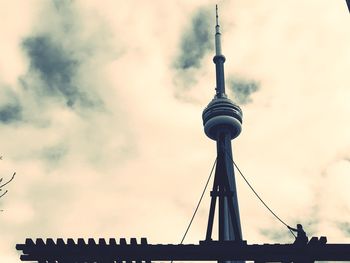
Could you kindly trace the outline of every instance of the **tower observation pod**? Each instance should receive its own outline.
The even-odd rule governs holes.
[[[211,201],[208,222],[206,237],[206,242],[211,242],[215,211],[216,204],[218,199],[218,241],[235,241],[238,243],[242,242],[242,234],[237,195],[233,163],[231,140],[235,138],[241,133],[242,117],[242,111],[239,106],[234,103],[227,96],[225,92],[224,64],[225,58],[221,49],[221,38],[220,27],[218,21],[218,13],[216,8],[215,47],[215,55],[213,59],[216,70],[216,93],[213,99],[204,110],[202,116],[205,134],[211,139],[216,141],[217,147],[217,160],[213,187],[211,193]],[[224,261],[227,262],[243,262],[241,261]]]

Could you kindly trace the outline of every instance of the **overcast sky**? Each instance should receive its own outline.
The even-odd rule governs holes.
[[[17,177],[7,188],[9,193],[0,200],[1,211],[0,262],[20,263],[15,244],[24,242],[25,238],[48,237],[147,237],[149,243],[179,243],[191,217],[216,156],[216,145],[203,132],[201,113],[215,94],[215,69],[212,59],[214,52],[215,0],[174,1],[18,1],[4,1],[0,2],[0,153],[0,178],[9,179],[15,170]],[[221,23],[227,92],[232,99],[241,105],[244,114],[242,134],[233,141],[234,158],[249,181],[278,215],[290,225],[302,224],[310,236],[326,235],[330,243],[350,242],[350,198],[348,193],[350,185],[350,18],[345,1],[315,0],[218,1]],[[293,237],[259,202],[237,173],[236,176],[243,234],[248,243],[293,242]],[[204,239],[208,214],[208,192],[184,243],[196,243]]]

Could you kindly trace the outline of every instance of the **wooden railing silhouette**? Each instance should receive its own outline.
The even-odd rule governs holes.
[[[326,237],[317,238],[313,237],[306,245],[288,244],[249,244],[245,241],[201,241],[197,244],[180,245],[176,244],[148,244],[146,238],[141,238],[140,243],[137,242],[136,238],[131,238],[129,244],[124,237],[117,242],[115,238],[105,239],[100,239],[96,242],[94,239],[90,238],[86,241],[80,238],[76,241],[70,238],[66,240],[60,239],[54,240],[49,238],[45,240],[41,239],[26,239],[25,243],[16,245],[16,250],[22,250],[21,261],[32,261],[42,263],[49,263],[53,262],[57,263],[90,262],[102,263],[121,262],[142,262],[178,260],[183,261],[203,261],[246,260],[257,262],[297,262],[332,261],[350,261],[350,244],[327,244]]]

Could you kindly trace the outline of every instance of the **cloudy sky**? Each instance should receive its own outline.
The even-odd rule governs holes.
[[[9,179],[13,172],[17,172],[15,180],[5,188],[10,192],[0,200],[1,215],[0,262],[19,262],[19,253],[14,249],[15,243],[22,243],[26,237],[147,237],[150,243],[179,243],[190,219],[216,156],[216,144],[204,135],[201,118],[202,110],[214,96],[215,72],[212,60],[216,1],[207,0],[147,1],[46,1],[42,0],[20,1],[4,1],[0,2],[0,151],[0,178]],[[350,242],[350,115],[350,18],[345,1],[313,0],[308,1],[296,0],[233,0],[218,2],[223,36],[227,92],[233,100],[241,104],[244,114],[243,132],[233,143],[234,158],[247,178],[273,210],[291,226],[301,222],[309,235],[326,235],[331,243]],[[259,202],[237,173],[237,181],[243,236],[250,243],[293,242],[292,236]],[[209,194],[207,193],[185,242],[194,243],[204,239],[207,221]]]

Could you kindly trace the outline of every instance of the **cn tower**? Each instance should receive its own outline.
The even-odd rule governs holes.
[[[212,235],[216,204],[218,199],[218,241],[233,241],[242,242],[242,234],[237,194],[233,162],[231,140],[235,139],[241,132],[242,118],[242,111],[238,105],[228,98],[225,92],[225,85],[224,66],[225,58],[222,53],[221,44],[221,36],[217,8],[216,6],[215,55],[213,59],[215,64],[216,72],[216,93],[213,99],[204,110],[202,116],[205,134],[211,139],[216,141],[217,155],[217,160],[213,187],[211,193],[211,200],[206,237],[205,241],[212,242]]]

